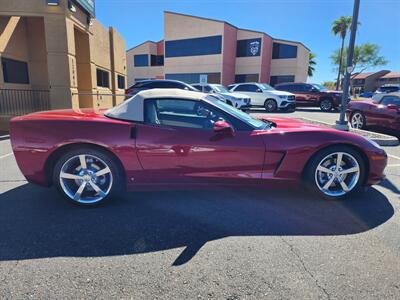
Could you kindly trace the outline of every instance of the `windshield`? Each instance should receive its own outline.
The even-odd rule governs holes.
[[[324,86],[319,84],[312,84],[312,86],[313,86],[319,90],[320,91],[324,91],[328,89]]]
[[[258,84],[261,88],[263,90],[275,90],[274,88],[269,85],[265,83],[262,83]]]
[[[221,85],[211,85],[213,89],[215,89],[217,92],[222,93],[228,93],[231,91],[227,90],[227,88],[225,86]]]
[[[260,120],[252,118],[250,115],[229,105],[224,102],[220,101],[214,97],[210,96],[207,96],[206,99],[222,110],[227,112],[231,115],[244,122],[254,128],[260,130],[266,129],[270,128],[269,124],[266,123]]]

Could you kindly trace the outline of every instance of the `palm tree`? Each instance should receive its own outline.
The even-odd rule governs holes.
[[[349,31],[351,25],[352,17],[341,16],[341,17],[334,21],[332,25],[332,31],[334,35],[339,35],[342,40],[341,48],[340,53],[340,57],[338,73],[336,84],[336,90],[340,89],[339,88],[341,71],[342,69],[343,54],[344,44],[347,32]]]
[[[310,77],[312,77],[315,70],[316,60],[315,61],[316,55],[316,54],[310,52],[309,54],[309,58],[308,75]]]

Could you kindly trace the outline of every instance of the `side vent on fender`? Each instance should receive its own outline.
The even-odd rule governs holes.
[[[136,127],[131,127],[130,134],[130,138],[132,139],[136,139],[137,133]]]

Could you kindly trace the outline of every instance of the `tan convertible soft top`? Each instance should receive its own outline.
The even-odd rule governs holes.
[[[200,92],[190,91],[179,89],[151,89],[149,90],[141,91],[131,98],[128,99],[122,103],[106,111],[105,115],[109,117],[123,120],[144,122],[144,100],[158,98],[156,99],[171,98],[175,98],[195,100],[200,100],[204,98],[206,94]]]

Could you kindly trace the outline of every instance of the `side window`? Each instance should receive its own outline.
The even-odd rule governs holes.
[[[380,104],[387,106],[389,104],[393,104],[400,107],[400,98],[396,96],[384,96],[381,101]]]
[[[183,84],[176,82],[165,82],[165,88],[170,88],[185,89],[185,86]]]
[[[205,85],[204,88],[204,92],[206,93],[210,93],[212,90],[210,86],[209,85]],[[200,87],[200,91],[202,91],[202,87]]]
[[[212,130],[215,122],[221,120],[226,121],[232,124],[232,119],[211,105],[201,101],[178,99],[147,99],[144,104],[145,120],[146,124],[159,125],[192,128]]]
[[[283,85],[275,86],[275,89],[283,91],[286,91],[291,92],[292,90],[292,85],[284,85],[286,84]]]
[[[307,92],[307,88],[306,90],[305,85],[301,84],[297,84],[296,86],[295,84],[295,91],[298,92]]]
[[[252,92],[256,92],[260,90],[260,89],[257,85],[251,84],[249,84],[248,87],[249,90],[247,91]]]
[[[314,86],[310,85],[306,84],[308,85],[302,85],[305,92],[309,92],[312,91],[313,87]]]
[[[256,85],[252,84],[241,84],[240,86],[239,84],[235,90],[236,91],[243,91],[252,92],[256,92],[258,88]]]

